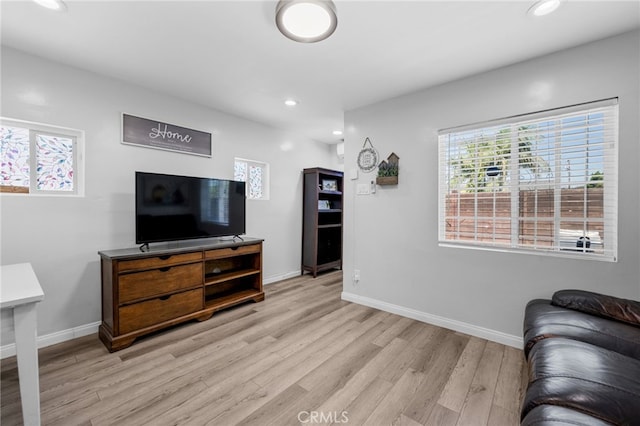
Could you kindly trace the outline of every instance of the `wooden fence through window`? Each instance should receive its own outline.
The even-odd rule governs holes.
[[[519,192],[518,233],[519,244],[542,247],[554,245],[554,240],[559,239],[570,245],[582,235],[589,236],[592,241],[598,240],[600,244],[604,241],[604,188],[571,188],[560,190],[559,203],[560,235],[554,239],[555,196],[554,189],[523,190]],[[511,197],[508,191],[461,193],[454,192],[447,195],[445,216],[446,220],[446,240],[472,240],[503,245],[509,245],[511,241]]]

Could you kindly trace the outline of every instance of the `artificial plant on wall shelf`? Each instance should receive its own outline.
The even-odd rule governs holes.
[[[376,184],[381,185],[398,185],[399,163],[399,157],[395,153],[391,153],[387,159],[382,161],[378,166],[378,172],[376,180]]]

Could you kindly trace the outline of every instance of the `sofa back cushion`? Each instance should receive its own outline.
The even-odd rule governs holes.
[[[579,311],[590,314],[623,322],[635,326],[640,327],[640,302],[601,294],[582,290],[562,290],[557,292],[553,295],[552,304],[558,306]]]

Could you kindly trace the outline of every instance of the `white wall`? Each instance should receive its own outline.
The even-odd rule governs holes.
[[[134,170],[210,177],[233,178],[233,156],[269,162],[271,175],[270,201],[247,201],[247,235],[264,238],[264,281],[271,281],[298,273],[300,269],[302,188],[300,171],[306,167],[339,167],[335,146],[314,142],[282,131],[111,79],[65,66],[11,49],[2,48],[2,116],[84,130],[86,135],[85,196],[80,198],[36,197],[1,194],[1,264],[31,262],[45,292],[45,299],[38,307],[38,334],[50,336],[55,341],[69,336],[64,331],[78,328],[91,331],[101,317],[100,270],[98,251],[134,246]],[[123,112],[213,133],[213,157],[208,158],[136,147],[121,144],[120,122]],[[10,319],[3,312],[2,345],[13,342]]]
[[[346,180],[345,199],[345,223],[344,298],[515,345],[521,342],[524,306],[531,298],[549,298],[556,289],[579,288],[640,300],[640,240],[639,236],[640,152],[639,111],[640,33],[633,32],[539,58],[347,112],[345,116],[346,141],[345,172],[356,167],[356,159],[365,137],[370,137],[382,159],[394,151],[400,158],[399,186],[379,187],[375,195],[355,195],[355,184],[370,181],[375,174],[361,175],[358,180]],[[438,247],[438,160],[437,133],[440,129],[617,96],[619,100],[620,122],[619,145],[619,261],[615,263]],[[361,270],[361,283],[354,284],[351,277],[354,269]]]

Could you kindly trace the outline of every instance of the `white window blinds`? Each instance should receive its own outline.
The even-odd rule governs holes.
[[[518,250],[578,256],[585,258],[615,260],[617,255],[617,154],[618,110],[617,98],[451,129],[439,132],[439,243],[498,249]]]

